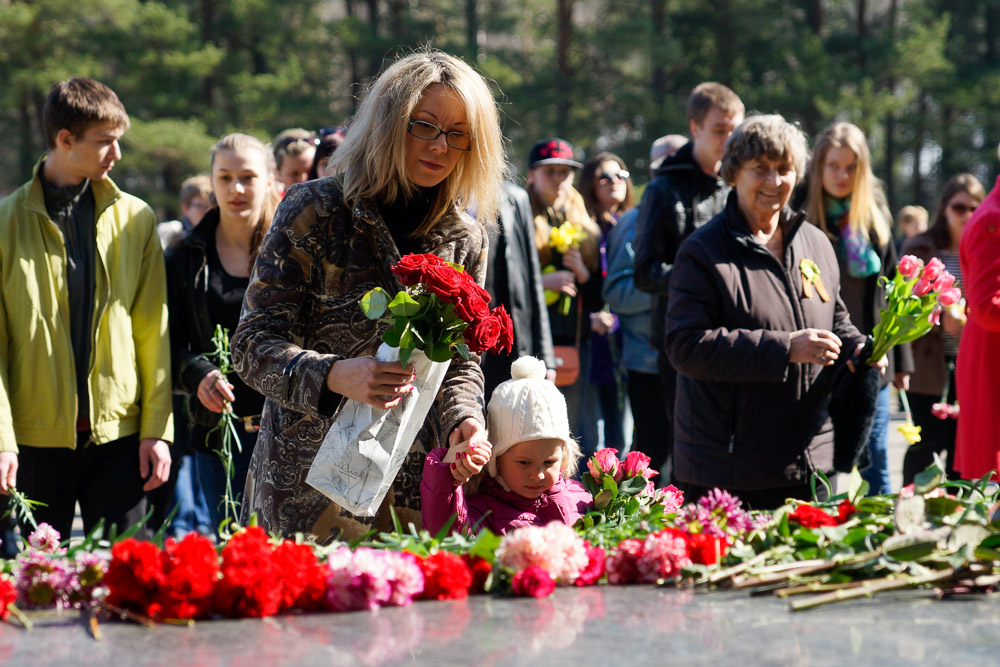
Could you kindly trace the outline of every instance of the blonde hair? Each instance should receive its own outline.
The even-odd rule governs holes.
[[[845,122],[838,122],[825,129],[817,138],[809,170],[806,206],[808,219],[833,238],[826,216],[826,193],[823,187],[823,173],[828,152],[832,148],[847,148],[853,152],[857,160],[850,200],[848,222],[851,229],[868,239],[874,234],[878,246],[884,246],[891,241],[891,215],[888,211],[881,185],[872,173],[870,152],[864,133],[855,125]]]
[[[500,195],[507,170],[499,124],[497,105],[484,78],[460,59],[436,50],[423,50],[401,58],[388,67],[371,86],[350,126],[345,140],[331,158],[329,165],[342,189],[345,204],[352,209],[364,200],[391,202],[402,194],[409,195],[417,188],[408,178],[405,163],[405,141],[411,114],[427,89],[436,83],[445,86],[464,106],[472,139],[471,150],[462,153],[453,170],[438,187],[438,194],[425,220],[414,232],[415,236],[428,232],[452,206],[465,206],[476,201],[477,219],[488,225],[498,216]]]
[[[600,269],[600,255],[599,245],[601,237],[601,229],[590,217],[582,196],[576,189],[571,187],[550,206],[544,206],[535,191],[533,183],[529,182],[526,186],[534,216],[534,237],[542,267],[552,263],[552,249],[549,245],[550,231],[552,227],[557,227],[568,221],[582,227],[589,237],[581,242],[580,251],[586,266],[592,273]]]
[[[260,215],[254,223],[254,231],[251,238],[250,247],[250,271],[260,249],[264,237],[271,224],[275,212],[281,197],[273,186],[273,173],[275,169],[273,154],[265,144],[257,138],[247,134],[235,133],[223,136],[211,149],[210,172],[214,166],[215,155],[222,150],[228,150],[237,154],[255,151],[261,155],[265,170],[263,176],[272,179],[272,187],[269,188],[262,205]],[[213,205],[217,205],[213,192],[212,201]]]

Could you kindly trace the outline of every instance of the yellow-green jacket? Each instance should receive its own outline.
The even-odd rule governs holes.
[[[96,211],[95,306],[89,378],[92,440],[100,445],[138,432],[141,438],[173,439],[168,322],[164,261],[153,212],[142,200],[120,191],[110,179],[92,183]],[[33,179],[0,202],[0,451],[17,452],[17,444],[41,447],[76,448],[77,386],[70,335],[65,243],[59,229],[47,215],[40,179],[42,159],[35,167]]]

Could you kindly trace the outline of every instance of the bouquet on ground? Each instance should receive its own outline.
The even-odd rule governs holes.
[[[911,255],[905,255],[900,259],[894,279],[890,280],[883,276],[880,280],[884,286],[887,305],[880,313],[880,320],[874,330],[870,353],[862,356],[867,364],[879,360],[893,347],[899,344],[913,341],[929,332],[934,325],[939,323],[942,310],[955,305],[961,298],[961,292],[955,286],[955,277],[945,270],[944,264],[937,258],[933,258],[925,266],[923,261]]]
[[[512,321],[502,305],[490,311],[491,295],[458,265],[446,262],[434,254],[408,254],[392,267],[392,271],[405,287],[390,300],[385,290],[378,286],[365,294],[360,303],[363,312],[369,319],[379,319],[394,326],[381,337],[386,344],[400,349],[400,362],[405,365],[414,350],[422,350],[430,360],[438,362],[449,361],[455,353],[468,360],[470,352],[510,352],[513,342]]]
[[[581,225],[566,221],[559,226],[550,228],[549,247],[564,255],[571,249],[579,249],[581,244],[588,236],[586,232]],[[561,315],[568,315],[571,301],[569,296],[556,290],[546,289],[545,294],[546,304],[550,306],[559,301]],[[553,273],[558,269],[553,265],[548,265],[541,270],[543,274]]]

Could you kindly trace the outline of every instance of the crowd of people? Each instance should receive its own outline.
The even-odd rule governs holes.
[[[227,483],[239,491],[239,515],[283,535],[302,533],[320,542],[392,528],[392,516],[437,530],[455,514],[457,530],[485,522],[494,529],[559,520],[571,523],[589,508],[589,497],[576,480],[582,459],[603,447],[639,451],[692,501],[717,486],[739,495],[752,509],[768,509],[812,494],[811,476],[860,465],[873,493],[891,493],[888,451],[891,385],[906,392],[923,439],[906,452],[905,483],[941,455],[952,475],[977,478],[997,466],[997,422],[1000,253],[997,204],[972,174],[957,174],[946,183],[932,217],[919,206],[901,207],[896,225],[871,163],[869,139],[852,123],[834,122],[812,141],[782,116],[748,113],[734,90],[710,81],[695,87],[687,101],[687,133],[662,136],[650,144],[649,181],[639,197],[626,162],[610,151],[586,159],[566,138],[544,138],[532,146],[521,185],[505,157],[496,102],[485,80],[461,59],[427,49],[396,60],[376,79],[348,127],[284,130],[268,145],[245,133],[226,134],[205,158],[210,171],[182,183],[179,220],[157,224],[149,206],[120,190],[109,177],[130,119],[115,92],[95,80],[78,77],[53,85],[43,110],[47,149],[27,183],[0,203],[0,489],[43,502],[34,515],[68,536],[78,503],[85,528],[136,525],[151,508],[153,529],[169,518],[174,533],[218,531]],[[386,325],[361,316],[357,301],[373,287],[399,289],[390,267],[409,253],[431,253],[462,267],[512,316],[514,341],[510,351],[452,360],[441,390],[376,516],[354,516],[305,482],[311,463],[346,398],[386,410],[404,401],[414,379],[412,367],[373,359]],[[873,330],[901,254],[942,261],[966,296],[928,335],[864,366],[856,356]],[[219,458],[221,413],[233,414],[237,443],[231,472]],[[219,355],[218,330],[229,332],[232,348]],[[839,434],[862,433],[843,455]],[[17,550],[8,524],[2,548]]]

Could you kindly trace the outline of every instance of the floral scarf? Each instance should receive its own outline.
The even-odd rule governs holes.
[[[863,278],[880,273],[881,267],[881,261],[878,254],[866,237],[849,225],[850,200],[828,197],[826,213],[828,220],[839,238],[838,252],[845,263],[850,276],[856,278]]]

